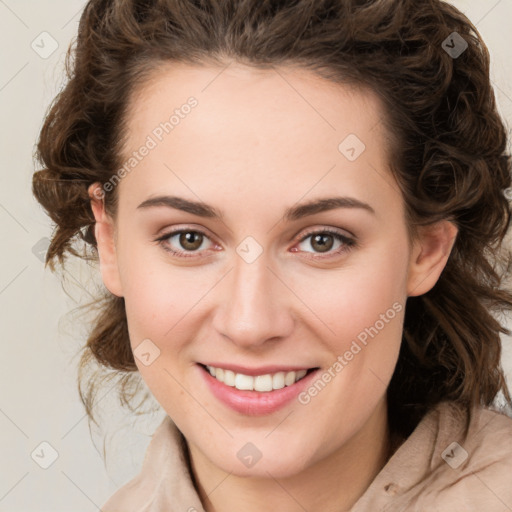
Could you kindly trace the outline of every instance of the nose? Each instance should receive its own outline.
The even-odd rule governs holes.
[[[256,261],[249,263],[236,256],[234,268],[223,281],[218,304],[214,314],[213,325],[217,332],[226,337],[233,343],[245,349],[257,349],[266,342],[284,338],[290,335],[293,329],[294,322],[291,308],[292,294],[276,275],[276,272],[268,268],[268,261],[263,253]]]

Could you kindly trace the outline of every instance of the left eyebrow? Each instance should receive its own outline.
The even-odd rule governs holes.
[[[287,221],[294,221],[307,216],[339,208],[359,208],[367,211],[375,215],[375,211],[369,204],[352,197],[332,197],[315,200],[293,207],[289,208],[285,211],[284,218]]]
[[[291,207],[285,211],[284,218],[287,221],[294,221],[304,217],[331,210],[338,208],[359,208],[375,214],[375,210],[368,204],[353,197],[331,197],[311,201],[307,203]],[[207,218],[222,219],[224,213],[205,203],[193,201],[175,196],[157,196],[144,200],[137,208],[143,209],[153,207],[167,207],[184,211],[191,214]]]

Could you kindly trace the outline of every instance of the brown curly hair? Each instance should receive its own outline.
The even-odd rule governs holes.
[[[79,242],[95,251],[94,220],[87,188],[94,182],[106,183],[120,167],[127,110],[139,87],[147,83],[160,64],[171,61],[222,66],[231,59],[261,69],[295,64],[333,82],[372,89],[382,99],[386,114],[384,122],[390,137],[390,164],[404,196],[409,230],[414,234],[416,227],[449,218],[458,227],[458,236],[446,266],[435,286],[427,294],[407,299],[401,352],[388,391],[390,427],[406,437],[428,409],[443,400],[454,400],[470,411],[475,405],[490,405],[501,392],[509,405],[512,401],[500,363],[501,351],[500,334],[511,334],[497,316],[512,309],[512,293],[504,287],[509,270],[509,254],[502,243],[510,224],[510,206],[504,191],[512,185],[505,127],[497,111],[490,80],[488,50],[473,24],[453,6],[438,0],[90,0],[81,16],[75,48],[71,44],[66,59],[67,83],[51,105],[40,134],[36,156],[44,168],[33,175],[33,193],[57,225],[45,260],[55,271],[55,260],[64,265],[66,253],[87,257],[76,248]],[[91,380],[83,372],[93,362],[122,375],[120,397],[128,404],[137,373],[129,340],[123,299],[106,292],[82,356],[79,379],[80,396],[91,419],[101,373]],[[450,56],[442,44],[456,32],[469,47],[458,57]],[[116,214],[116,187],[104,197],[108,213]]]

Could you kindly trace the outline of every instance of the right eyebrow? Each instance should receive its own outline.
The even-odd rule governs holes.
[[[202,217],[222,219],[224,215],[211,206],[201,202],[192,201],[175,196],[157,196],[146,199],[136,208],[142,208],[159,207],[163,206],[184,211],[188,213]]]

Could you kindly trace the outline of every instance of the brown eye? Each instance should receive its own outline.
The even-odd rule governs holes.
[[[180,233],[179,239],[179,243],[182,248],[188,251],[195,251],[199,249],[203,241],[203,234],[193,231],[185,231]]]
[[[202,232],[197,230],[187,229],[180,229],[165,234],[155,240],[167,251],[176,256],[190,257],[198,255],[208,249],[208,242],[212,243],[209,237]]]
[[[311,247],[312,247],[319,252],[326,252],[332,249],[334,243],[333,236],[329,234],[315,234],[311,239]]]
[[[335,231],[323,229],[325,230],[310,232],[300,240],[299,245],[300,251],[311,254],[312,252],[313,257],[321,258],[323,253],[329,253],[324,256],[329,257],[339,255],[357,246],[355,240]],[[316,254],[319,256],[314,256]]]

